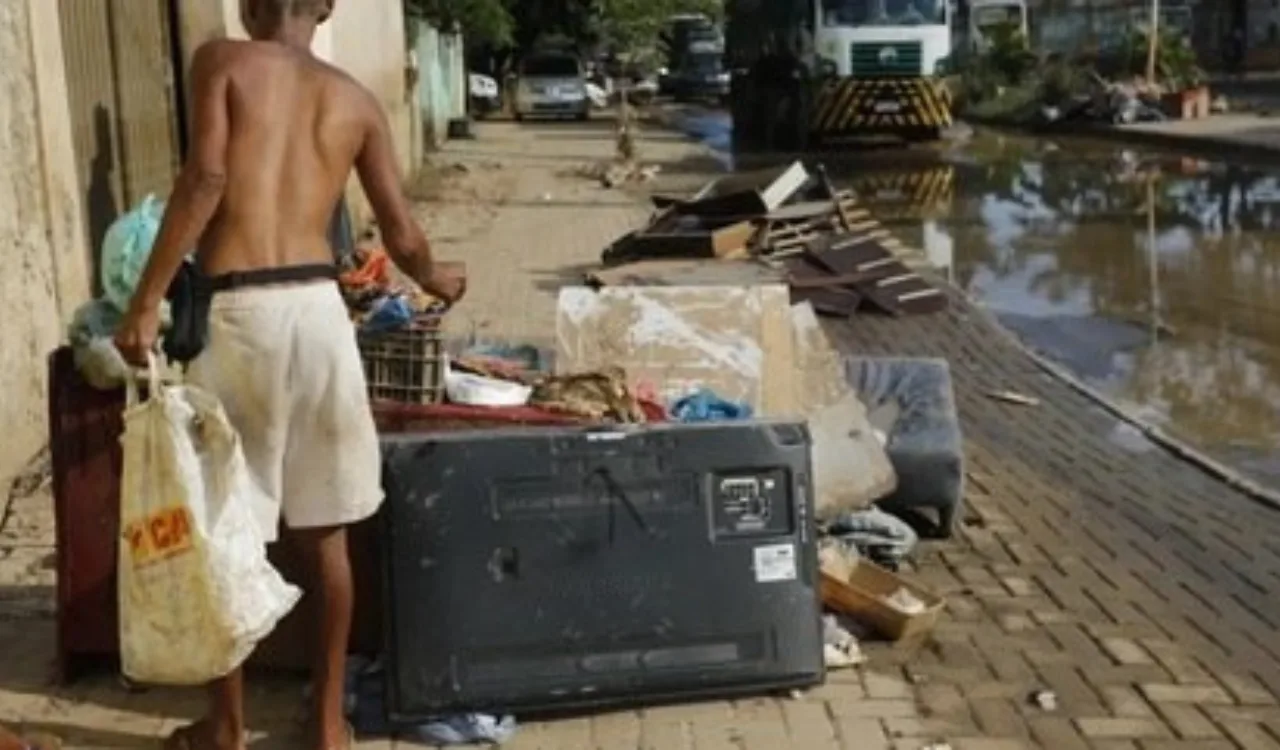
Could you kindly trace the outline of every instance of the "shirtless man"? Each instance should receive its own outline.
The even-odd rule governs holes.
[[[241,15],[252,41],[215,40],[198,49],[192,62],[193,136],[188,160],[176,182],[153,251],[115,342],[128,361],[142,366],[157,344],[160,305],[187,252],[197,246],[200,266],[214,281],[207,347],[190,366],[188,379],[218,395],[239,434],[251,473],[273,499],[272,507],[258,509],[266,538],[274,541],[280,514],[318,583],[319,639],[315,665],[317,748],[345,748],[350,740],[343,710],[343,674],[353,603],[345,527],[373,515],[381,503],[379,448],[354,332],[333,277],[333,261],[325,230],[354,166],[376,215],[385,246],[392,259],[427,292],[451,304],[464,294],[466,279],[433,263],[427,240],[413,220],[402,188],[386,118],[374,96],[347,75],[312,56],[310,46],[317,27],[329,18],[336,0],[241,0]],[[239,750],[244,747],[243,678],[239,670],[211,686],[211,713],[205,720],[174,733],[168,748]]]

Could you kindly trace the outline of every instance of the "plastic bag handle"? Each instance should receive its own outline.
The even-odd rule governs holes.
[[[147,373],[149,396],[154,397],[159,391],[161,383],[157,358],[153,352],[147,352]],[[138,405],[140,401],[137,382],[137,369],[131,367],[125,380],[126,394],[126,408],[132,408]]]

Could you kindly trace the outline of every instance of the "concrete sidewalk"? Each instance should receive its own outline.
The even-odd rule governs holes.
[[[1043,373],[983,321],[958,307],[952,313],[907,321],[859,319],[839,334],[861,351],[949,357],[966,432],[970,512],[959,539],[924,545],[916,574],[948,596],[949,608],[932,644],[914,652],[871,646],[868,669],[833,673],[827,685],[800,697],[768,697],[621,712],[523,726],[511,748],[528,750],[918,750],[944,740],[955,750],[1198,750],[1280,748],[1280,541],[1280,513],[1267,511],[1160,452],[1125,452],[1107,441],[1115,422]],[[601,248],[648,215],[638,197],[602,188],[582,174],[612,152],[612,133],[603,125],[480,125],[476,141],[451,144],[438,160],[447,167],[446,200],[424,204],[421,213],[441,257],[468,262],[472,294],[453,322],[456,333],[520,340],[547,340],[553,331],[555,290],[598,259]],[[46,491],[20,498],[0,535],[0,722],[23,722],[68,738],[70,747],[146,747],[176,722],[196,716],[201,698],[194,690],[125,693],[109,675],[61,689],[46,682],[53,650],[51,586],[52,523]],[[297,746],[301,685],[284,679],[253,682],[251,712],[264,748]],[[696,147],[678,136],[654,130],[642,143],[644,158],[667,164],[663,187],[687,187],[705,177]],[[1042,398],[1039,409],[998,404],[984,396],[984,388],[1014,389]],[[1056,692],[1059,708],[1047,712],[1027,700],[1036,689]],[[399,743],[377,740],[361,746],[387,748]]]
[[[1117,126],[1101,123],[1065,123],[1030,132],[1056,138],[1083,138],[1123,142],[1135,146],[1196,156],[1206,159],[1221,159],[1272,167],[1280,166],[1280,119],[1256,112],[1216,115],[1198,120],[1178,120]],[[993,127],[1004,127],[998,123],[993,123]]]

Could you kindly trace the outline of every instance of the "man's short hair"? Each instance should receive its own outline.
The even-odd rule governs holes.
[[[315,16],[317,17],[325,14],[329,8],[328,0],[258,0],[260,7],[268,16],[278,19],[282,19],[286,17]]]

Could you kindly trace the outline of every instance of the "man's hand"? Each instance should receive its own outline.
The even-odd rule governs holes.
[[[432,263],[426,278],[419,280],[419,284],[425,292],[451,306],[457,302],[465,295],[467,282],[465,268],[459,264],[444,264]]]
[[[125,361],[134,366],[141,367],[148,367],[148,359],[154,352],[159,335],[160,317],[158,309],[140,309],[131,308],[123,320],[114,338],[115,344]]]

